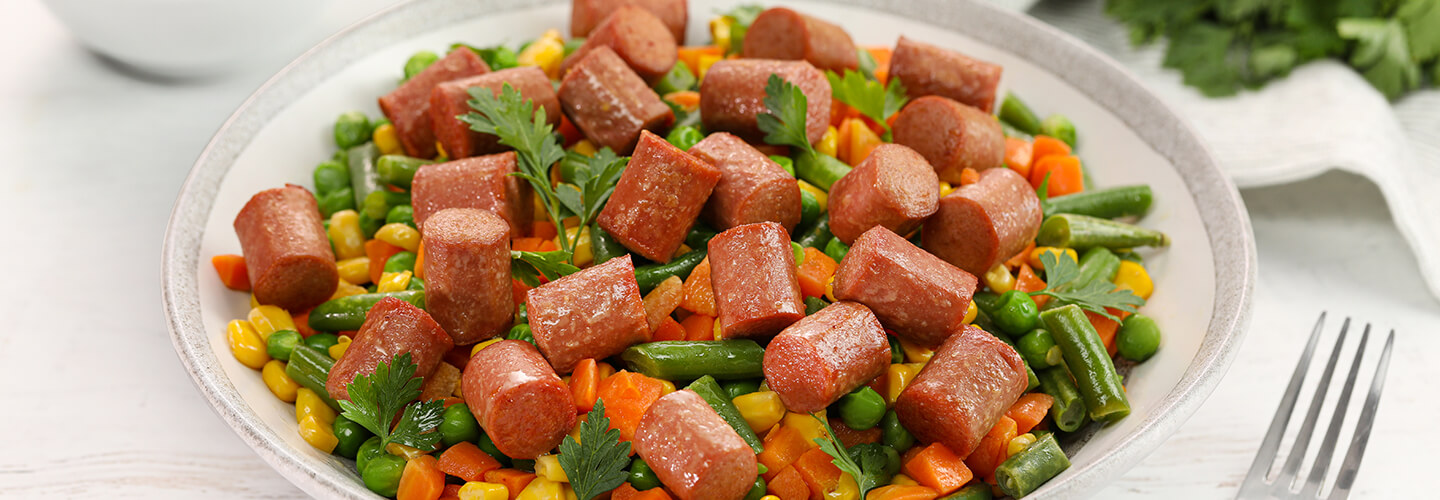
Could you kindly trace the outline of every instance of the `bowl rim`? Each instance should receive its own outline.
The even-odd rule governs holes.
[[[1064,32],[1025,15],[973,0],[820,0],[829,3],[873,9],[956,32],[1039,65],[1109,111],[1174,167],[1195,202],[1213,254],[1216,288],[1211,319],[1197,353],[1177,383],[1131,434],[1088,465],[1068,470],[1068,480],[1050,483],[1033,493],[1031,498],[1066,498],[1093,491],[1138,463],[1183,425],[1215,389],[1236,356],[1250,318],[1257,257],[1249,218],[1235,185],[1223,174],[1214,157],[1190,125],[1116,61]],[[215,195],[236,158],[275,115],[337,71],[379,49],[434,29],[487,15],[561,3],[566,0],[414,0],[379,11],[334,34],[296,58],[258,88],[225,121],[199,155],[180,190],[168,221],[162,254],[161,289],[168,329],[177,355],[211,407],[269,465],[308,494],[325,497],[378,498],[354,480],[336,481],[323,462],[292,449],[244,400],[220,367],[201,319],[198,289],[199,249]]]

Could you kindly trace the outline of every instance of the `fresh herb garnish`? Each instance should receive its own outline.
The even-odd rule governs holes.
[[[587,227],[597,216],[613,192],[620,177],[628,161],[628,157],[617,156],[610,148],[605,147],[589,157],[573,151],[567,153],[564,162],[568,170],[573,172],[571,182],[557,185],[555,194],[564,207],[579,218],[578,227]],[[574,238],[578,239],[581,234],[577,231]]]
[[[631,442],[620,442],[620,432],[610,428],[609,419],[605,416],[603,400],[597,400],[595,405],[580,425],[580,439],[578,443],[573,436],[566,436],[559,446],[558,460],[578,500],[590,500],[621,485],[628,476],[626,469],[630,462],[629,457]]]
[[[421,394],[422,377],[414,377],[418,367],[412,360],[410,353],[404,353],[387,362],[380,362],[373,373],[356,377],[347,387],[349,399],[337,401],[343,410],[343,416],[361,425],[381,439],[381,449],[392,442],[423,450],[430,450],[441,440],[441,434],[435,431],[443,419],[444,406],[443,401],[435,400],[413,403]],[[401,417],[392,430],[390,424],[396,414],[403,410]]]
[[[579,271],[579,268],[570,263],[572,253],[564,251],[536,252],[524,251],[511,251],[511,268],[512,276],[531,287],[539,286],[539,275],[550,281]]]
[[[832,89],[832,94],[834,98],[852,107],[882,126],[885,130],[889,130],[887,120],[904,106],[908,100],[905,88],[898,78],[891,78],[886,86],[877,81],[866,77],[862,73],[846,69],[843,77],[827,69],[826,76]]]
[[[812,413],[811,415],[825,428],[828,438],[816,438],[812,440],[819,445],[820,449],[832,457],[832,463],[842,471],[851,475],[855,480],[859,489],[859,497],[864,498],[867,492],[889,481],[885,476],[885,456],[872,453],[860,453],[861,462],[857,464],[855,460],[839,441],[834,432],[826,420]]]
[[[769,112],[757,115],[758,128],[767,134],[764,139],[768,144],[796,147],[810,154],[816,154],[808,139],[807,125],[808,105],[807,98],[800,88],[772,73],[767,81],[765,88],[766,96],[763,101]]]
[[[1047,288],[1038,291],[1030,292],[1031,296],[1046,295],[1065,302],[1075,304],[1081,308],[1118,322],[1120,318],[1108,312],[1106,307],[1135,314],[1146,301],[1129,290],[1116,288],[1107,280],[1099,279],[1083,284],[1072,283],[1080,276],[1079,264],[1068,253],[1058,252],[1044,252],[1039,256],[1046,273]]]
[[[565,152],[551,125],[547,122],[545,110],[534,108],[532,101],[524,98],[521,93],[506,82],[498,96],[486,87],[473,87],[467,90],[472,98],[467,104],[475,111],[456,118],[469,124],[473,131],[497,136],[500,143],[515,149],[518,159],[518,172],[510,174],[526,179],[540,198],[548,217],[557,228],[564,228],[563,220],[567,215],[550,181],[550,168],[565,156]],[[573,242],[567,238],[560,238],[562,250],[573,253]]]
[[[737,54],[742,51],[744,40],[750,26],[758,16],[766,8],[757,4],[741,4],[728,11],[716,11],[721,14],[723,20],[729,24],[729,33],[730,39],[729,46],[726,51],[726,55]]]

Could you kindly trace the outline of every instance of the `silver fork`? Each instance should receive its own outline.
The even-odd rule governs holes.
[[[1370,325],[1366,324],[1352,364],[1312,467],[1303,483],[1298,480],[1301,464],[1315,431],[1318,417],[1350,325],[1350,318],[1344,320],[1340,334],[1319,382],[1305,418],[1282,468],[1274,476],[1270,473],[1315,350],[1326,316],[1323,312],[1319,317],[1264,439],[1237,495],[1236,499],[1295,498],[1321,498],[1321,489],[1333,457],[1371,329]],[[1349,447],[1327,499],[1336,500],[1347,498],[1353,485],[1374,421],[1393,346],[1394,334],[1393,328],[1388,335]]]

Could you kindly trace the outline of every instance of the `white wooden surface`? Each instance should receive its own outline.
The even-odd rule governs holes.
[[[294,498],[302,494],[259,460],[208,408],[177,361],[166,332],[159,303],[159,252],[169,206],[195,155],[229,112],[287,58],[212,82],[169,83],[126,76],[78,46],[36,0],[18,0],[0,10],[0,152],[0,213],[6,216],[0,228],[0,388],[0,496],[20,498],[96,496],[142,498]],[[1429,422],[1440,409],[1430,377],[1440,359],[1440,306],[1428,295],[1376,189],[1356,176],[1332,174],[1290,186],[1245,191],[1258,239],[1260,270],[1254,319],[1238,360],[1221,386],[1189,423],[1149,458],[1099,495],[1104,498],[1225,498],[1233,495],[1248,466],[1317,312],[1354,316],[1398,331],[1397,349],[1379,419],[1355,489],[1358,498],[1434,497],[1425,480],[1440,463],[1429,451],[1440,446]],[[386,2],[336,2],[317,26],[313,41]]]

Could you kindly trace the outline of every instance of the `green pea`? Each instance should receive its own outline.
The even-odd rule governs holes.
[[[1011,290],[1001,295],[993,318],[994,322],[1002,331],[1011,335],[1021,335],[1035,328],[1039,321],[1039,313],[1038,308],[1033,299],[1025,292],[1017,290]]]
[[[363,144],[370,140],[373,129],[368,117],[362,111],[350,111],[340,115],[334,125],[333,135],[337,146],[342,149],[346,149]]]
[[[502,452],[501,452],[487,433],[482,432],[477,443],[477,447],[498,461],[504,467],[509,467],[512,463],[510,458]]]
[[[826,300],[816,297],[805,297],[804,302],[806,309],[805,313],[807,316],[818,312],[828,306],[829,304]]]
[[[694,127],[686,126],[681,126],[673,128],[665,139],[676,147],[682,150],[688,150],[700,141],[704,139],[704,134]]]
[[[407,286],[406,291],[424,291],[425,283],[423,279],[418,277],[412,276]]]
[[[361,211],[359,215],[359,221],[363,235],[367,239],[372,239],[380,227],[384,225],[384,220],[371,217],[366,211]]]
[[[535,466],[535,460],[531,459],[524,459],[512,458],[511,460],[513,468],[528,472],[534,472]]]
[[[803,264],[805,256],[804,249],[799,243],[791,241],[791,244],[795,262],[797,266]]]
[[[773,161],[780,165],[785,171],[793,177],[795,176],[794,166],[794,162],[790,157],[779,155],[769,155],[768,157]]]
[[[407,251],[401,251],[394,254],[386,260],[382,271],[388,273],[394,272],[413,271],[417,258],[415,253]]]
[[[1048,330],[1037,328],[1022,336],[1016,343],[1017,350],[1029,365],[1036,369],[1047,368],[1059,364],[1062,358],[1061,352],[1055,343],[1053,336]]]
[[[629,472],[628,482],[636,489],[642,491],[652,489],[661,486],[660,479],[642,458],[637,457],[632,460]]]
[[[424,50],[426,51],[420,51],[412,55],[406,62],[404,66],[404,80],[408,80],[421,72],[440,59],[439,55],[432,51]]]
[[[385,497],[395,497],[406,462],[404,458],[386,453],[383,453],[370,459],[361,473],[365,486],[373,492]]]
[[[892,448],[896,451],[902,453],[915,445],[915,438],[899,421],[898,416],[894,410],[889,410],[885,414],[881,421],[882,437],[882,443]]]
[[[359,424],[341,415],[336,417],[332,430],[338,440],[337,444],[332,453],[346,458],[358,459],[358,454],[361,448],[374,436],[371,432]]]
[[[884,399],[874,390],[866,385],[840,398],[838,403],[841,420],[849,427],[856,430],[864,430],[872,428],[879,424],[885,415],[886,407]]]
[[[1126,319],[1117,333],[1116,346],[1119,354],[1125,358],[1136,361],[1145,361],[1155,354],[1161,342],[1161,332],[1154,320],[1142,314],[1133,314]]]
[[[836,262],[840,263],[848,253],[850,246],[843,243],[837,237],[826,244],[826,248],[824,249],[824,253]]]
[[[1063,115],[1057,114],[1053,114],[1046,117],[1040,124],[1040,133],[1061,140],[1067,144],[1073,149],[1076,145],[1076,130],[1072,122],[1068,118]]]
[[[288,361],[295,346],[303,341],[303,337],[297,332],[293,330],[279,330],[271,334],[267,340],[267,351],[271,358]]]
[[[357,467],[357,471],[363,472],[365,467],[372,458],[386,453],[381,446],[382,441],[380,437],[376,436],[372,436],[364,441],[357,450],[355,458]]]
[[[519,324],[513,326],[507,334],[506,339],[526,341],[535,344],[532,331],[528,324]]]
[[[317,165],[313,173],[313,177],[316,193],[323,195],[339,189],[350,187],[351,183],[348,167],[338,161],[328,160]]]
[[[891,335],[887,335],[887,339],[891,350],[891,363],[894,364],[904,363],[905,359],[903,349],[897,337]]]
[[[385,220],[386,224],[395,223],[403,223],[418,229],[414,216],[413,205],[398,205],[391,208],[387,214]]]
[[[763,477],[757,477],[751,488],[747,493],[743,500],[759,500],[767,494],[767,485]]]
[[[729,398],[733,399],[741,395],[753,393],[758,391],[763,379],[751,379],[745,379],[722,381],[720,383],[721,387]]]
[[[331,333],[318,333],[304,339],[304,344],[322,352],[327,352],[329,347],[338,344],[338,336]]]
[[[353,191],[351,187],[344,187],[321,195],[316,199],[322,216],[328,219],[334,213],[345,210],[351,210],[355,209],[355,205]]]
[[[563,55],[568,56],[584,44],[586,40],[584,37],[576,37],[565,41],[563,45]]]
[[[479,439],[482,432],[478,422],[465,403],[460,403],[449,406],[445,409],[439,429],[442,441],[446,448],[460,442],[473,442]]]

